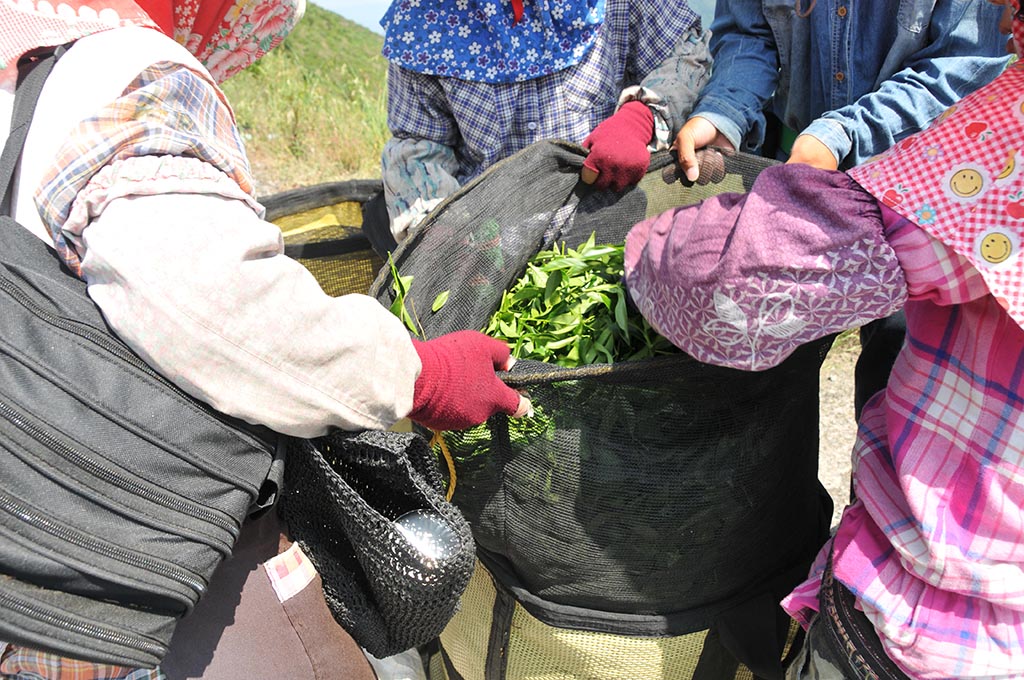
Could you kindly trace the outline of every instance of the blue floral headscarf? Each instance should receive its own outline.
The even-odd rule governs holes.
[[[421,73],[487,83],[508,83],[533,79],[565,69],[581,61],[594,42],[605,16],[605,0],[525,0],[521,3],[510,0],[395,0],[381,21],[385,34],[382,54],[396,65]],[[516,15],[521,5],[523,15],[516,21]]]

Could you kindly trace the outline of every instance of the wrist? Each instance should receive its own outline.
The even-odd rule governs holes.
[[[421,369],[414,383],[412,409],[409,414],[410,418],[421,412],[434,399],[434,391],[441,382],[441,377],[443,373],[443,365],[436,351],[430,343],[411,337],[412,344],[420,359]]]
[[[654,138],[654,114],[650,107],[644,102],[637,100],[633,100],[622,104],[619,108],[618,113],[624,113],[629,116],[633,123],[638,139],[642,138],[645,143],[649,143]]]

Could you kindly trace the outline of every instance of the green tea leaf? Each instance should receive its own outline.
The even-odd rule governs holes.
[[[627,307],[624,293],[617,298],[614,314],[616,323],[621,330],[625,333],[627,340],[629,336],[629,326],[627,318]]]
[[[392,275],[392,288],[395,295],[395,299],[388,309],[394,314],[400,318],[408,330],[415,335],[422,336],[422,332],[418,329],[414,319],[409,313],[405,306],[405,298],[412,283],[414,276],[400,276],[390,253],[388,253],[388,260],[390,271]]]
[[[555,295],[559,286],[561,285],[563,277],[561,271],[556,270],[549,275],[545,286],[543,298],[545,302],[550,302]]]
[[[592,235],[575,250],[563,243],[538,253],[528,264],[525,273],[502,297],[499,308],[488,323],[486,332],[509,342],[516,356],[571,366],[598,361],[612,362],[633,356],[639,351],[652,355],[676,350],[663,338],[654,332],[640,315],[631,313],[627,305],[622,280],[624,246],[614,244],[596,244],[596,236]]]

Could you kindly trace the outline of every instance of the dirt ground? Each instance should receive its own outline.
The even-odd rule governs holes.
[[[850,457],[856,430],[853,410],[853,370],[859,351],[859,344],[855,335],[839,341],[829,353],[820,370],[820,394],[819,417],[820,442],[819,455],[819,478],[834,500],[833,527],[837,521],[848,499],[850,479]]]

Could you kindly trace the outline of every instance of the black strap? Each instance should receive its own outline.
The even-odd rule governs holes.
[[[13,197],[13,177],[24,146],[38,99],[46,79],[57,59],[66,52],[68,45],[41,48],[23,56],[18,65],[19,73],[11,122],[11,129],[0,159],[0,215],[10,216],[12,211]]]

